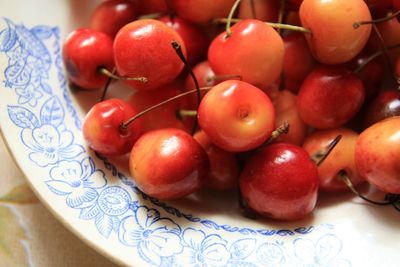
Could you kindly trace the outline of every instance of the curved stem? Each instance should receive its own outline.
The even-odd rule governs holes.
[[[113,79],[120,80],[134,81],[138,81],[144,83],[148,82],[148,79],[145,77],[133,77],[119,76],[110,71],[103,67],[100,67],[98,70],[99,73]]]
[[[289,24],[276,23],[268,22],[264,22],[268,25],[274,28],[279,29],[279,28],[282,29],[293,31],[301,32],[307,34],[311,34],[311,31],[308,29],[303,27],[291,25]],[[225,18],[220,18],[215,20],[214,21],[214,22],[219,23],[228,23],[228,20]],[[241,19],[231,19],[232,24],[233,23],[236,23],[241,21]]]
[[[363,195],[356,190],[347,174],[344,170],[341,170],[338,175],[338,179],[339,179],[345,183],[353,193],[357,195],[357,196],[370,203],[377,205],[389,205],[393,203],[393,200],[383,201],[378,201],[372,200]]]
[[[231,9],[228,16],[226,26],[226,38],[230,37],[231,33],[232,35],[231,28],[231,24],[233,17],[234,14],[238,6],[241,1],[242,0],[236,0]]]
[[[175,50],[175,51],[189,72],[194,82],[196,90],[197,102],[197,109],[200,104],[201,100],[201,94],[200,89],[197,78],[196,77],[191,67],[182,51],[180,44],[178,44],[174,39],[172,42],[172,45]],[[192,134],[193,136],[197,128],[197,117],[196,120],[194,122],[192,130]]]
[[[398,15],[400,14],[400,10],[399,10],[394,13],[382,18],[377,19],[369,21],[363,21],[355,22],[353,23],[353,27],[356,29],[360,27],[361,25],[376,24],[388,21],[394,18]]]
[[[197,110],[188,110],[180,109],[178,110],[177,111],[177,115],[179,118],[188,117],[193,117],[197,116]]]
[[[381,51],[376,52],[369,57],[352,72],[356,74],[358,73],[367,65],[375,59],[384,54],[384,50],[379,50]],[[389,50],[396,49],[396,48],[400,48],[400,44],[396,44],[396,45],[385,47]]]
[[[134,116],[128,120],[122,123],[120,127],[123,130],[127,129],[128,125],[145,114],[168,103],[176,100],[182,97],[195,93],[197,93],[197,91],[204,91],[209,90],[213,87],[201,87],[203,88],[194,89],[177,95],[161,102],[142,111],[138,113]]]
[[[311,159],[315,162],[317,166],[320,166],[329,155],[341,139],[342,137],[342,135],[338,135],[336,138],[331,141],[327,147],[317,152],[311,156]]]
[[[100,102],[104,100],[107,92],[112,80],[114,79],[112,77],[108,77],[108,79],[103,89],[102,96],[101,94]],[[112,73],[113,74],[115,74],[116,70],[117,69],[113,68]]]

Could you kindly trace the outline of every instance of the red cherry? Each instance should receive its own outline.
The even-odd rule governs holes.
[[[131,174],[137,185],[141,190],[150,196],[162,199],[176,199],[190,194],[198,190],[201,186],[208,171],[208,159],[206,154],[200,144],[187,133],[179,129],[167,128],[148,132],[142,135],[132,148],[129,161]]]
[[[364,0],[371,11],[376,17],[384,17],[391,9],[393,2],[393,0]]]
[[[247,162],[240,177],[240,189],[243,197],[249,208],[266,217],[282,220],[295,220],[303,218],[313,210],[316,204],[318,188],[318,173],[316,165],[311,161],[306,151],[300,147],[289,144],[280,143],[270,145],[254,156]]]
[[[238,184],[239,170],[238,164],[235,153],[225,151],[214,145],[204,131],[199,131],[194,135],[194,139],[201,145],[206,152],[209,159],[210,164],[209,173],[204,182],[204,186],[217,190],[228,190],[234,188]]]
[[[363,103],[365,95],[365,91],[361,80],[354,74],[349,71],[345,68],[340,66],[321,66],[314,69],[307,77],[303,83],[298,94],[297,105],[300,116],[307,124],[313,127],[322,129],[327,128],[337,128],[350,120],[359,110]]]
[[[279,76],[282,70],[284,55],[284,45],[281,37],[275,30],[262,21],[256,20],[248,19],[243,20],[231,27],[232,34],[228,37],[225,32],[222,33],[213,40],[208,51],[208,60],[211,67],[217,75],[240,75],[243,81],[250,83],[261,88],[266,87],[274,83]]]
[[[273,0],[254,0],[250,1],[246,0],[245,1],[241,1],[238,12],[238,18],[243,19],[257,19],[263,21],[273,22],[277,22],[279,13],[279,1]],[[255,18],[253,15],[253,11],[252,4],[254,4]]]
[[[207,37],[202,29],[191,23],[186,21],[179,17],[175,17],[171,19],[171,16],[165,16],[158,19],[163,22],[168,26],[175,30],[182,38],[184,43],[187,50],[187,58],[188,62],[192,65],[198,62],[205,57],[207,50],[208,45],[208,41]]]
[[[396,116],[400,116],[400,91],[396,90],[389,90],[387,91],[381,91],[367,106],[363,115],[364,115],[363,123],[364,129],[372,125],[377,122],[389,117]]]
[[[156,13],[162,13],[160,14],[166,13],[168,12],[168,8],[167,1],[163,0],[148,0],[142,1],[144,0],[139,0],[137,4],[137,5],[139,9],[139,13],[142,15],[146,15]]]
[[[71,82],[84,89],[98,89],[104,86],[107,81],[107,77],[99,73],[99,68],[103,67],[109,70],[113,69],[114,63],[113,58],[112,39],[107,35],[92,29],[77,29],[69,34],[63,46],[62,55],[68,78]]]
[[[133,1],[127,0],[108,0],[99,4],[96,8],[92,14],[90,21],[91,28],[102,32],[107,34],[111,37],[114,38],[119,29],[123,27],[126,24],[132,21],[136,18],[137,13],[137,9]]]
[[[124,26],[117,34],[114,41],[114,57],[118,73],[123,76],[134,77],[146,77],[148,82],[144,83],[139,81],[127,81],[132,87],[138,90],[151,90],[167,84],[173,81],[179,74],[184,66],[171,44],[174,40],[180,44],[185,55],[186,49],[182,40],[178,33],[160,21],[149,19],[144,19],[132,22]]]
[[[343,128],[338,129],[318,130],[310,134],[304,142],[303,147],[309,154],[311,156],[325,148],[338,136],[342,136],[340,140],[332,151],[318,168],[319,179],[320,181],[319,186],[322,191],[344,191],[348,190],[347,184],[339,180],[339,173],[344,170],[354,186],[357,186],[366,181],[360,176],[357,170],[354,157],[355,153],[355,147],[358,136],[358,134],[351,130]]]
[[[236,0],[172,0],[173,9],[179,16],[188,21],[198,24],[206,24],[210,22],[216,18],[227,17],[230,10],[235,1]]]
[[[328,1],[324,0],[304,0],[300,7],[300,17],[303,26],[311,30],[312,34],[307,34],[306,36],[311,51],[316,59],[320,62],[326,64],[338,64],[346,62],[350,60],[358,54],[363,48],[368,40],[371,30],[371,25],[364,25],[356,29],[352,26],[355,22],[364,21],[371,21],[371,16],[368,7],[363,0],[332,0]]]
[[[244,82],[235,80],[229,80],[216,85],[205,95],[200,104],[198,111],[198,117],[199,125],[209,137],[214,144],[227,151],[235,152],[246,151],[257,147],[266,141],[269,137],[275,126],[275,110],[268,96],[258,88]]]
[[[400,166],[399,162],[400,156],[400,116],[397,116],[386,119],[375,124],[363,131],[357,140],[355,154],[356,165],[360,175],[366,179],[370,183],[374,185],[381,190],[388,193],[400,194]]]
[[[94,150],[104,155],[121,155],[130,151],[133,145],[141,134],[142,130],[140,119],[129,124],[125,130],[121,128],[122,123],[123,123],[137,114],[136,110],[123,100],[117,99],[110,99],[98,103],[92,107],[86,115],[82,130],[84,138],[89,146]]]

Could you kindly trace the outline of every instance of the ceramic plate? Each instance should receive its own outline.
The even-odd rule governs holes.
[[[301,221],[290,223],[261,220],[254,221],[243,217],[238,212],[235,193],[216,194],[201,192],[180,201],[160,202],[141,193],[129,177],[125,157],[108,159],[95,154],[85,145],[81,132],[82,118],[99,94],[91,92],[71,92],[64,74],[60,53],[63,40],[68,32],[77,27],[87,25],[88,16],[96,2],[73,0],[0,1],[0,71],[1,75],[0,120],[2,131],[12,154],[33,188],[44,204],[74,233],[102,254],[122,265],[137,266],[397,266],[400,261],[400,214],[390,207],[379,207],[368,205],[349,194],[333,195],[321,195],[314,214]]]

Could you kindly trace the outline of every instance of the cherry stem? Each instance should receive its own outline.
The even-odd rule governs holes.
[[[114,79],[112,77],[108,77],[108,79],[103,89],[102,96],[101,94],[100,102],[104,100],[107,92],[112,80]],[[113,74],[115,74],[116,70],[117,69],[113,68],[112,73]]]
[[[122,123],[120,127],[122,131],[123,130],[126,130],[129,124],[131,123],[145,114],[168,103],[176,100],[180,98],[191,94],[196,93],[199,91],[206,91],[211,89],[213,87],[204,87],[196,89],[195,89],[182,93],[170,98],[163,101],[140,112],[125,122]]]
[[[375,201],[368,198],[357,191],[351,181],[346,172],[347,171],[341,170],[338,175],[338,179],[342,181],[348,186],[351,191],[359,197],[368,202],[377,205],[388,205],[392,204],[394,200],[392,199],[383,202],[379,201]]]
[[[290,126],[289,123],[285,122],[284,123],[275,129],[271,134],[271,135],[263,145],[262,145],[263,147],[266,146],[272,142],[276,139],[283,134],[287,134],[289,131]]]
[[[389,50],[388,49],[385,44],[383,37],[380,32],[376,25],[377,24],[372,24],[373,29],[375,32],[381,44],[382,48],[386,61],[388,67],[392,77],[393,81],[397,84],[398,88],[400,87],[400,82],[398,78],[396,76],[392,62],[390,58]]]
[[[242,80],[242,76],[240,75],[214,75],[206,78],[206,83],[208,84],[214,82],[222,81],[230,79],[235,79]]]
[[[231,23],[233,19],[233,16],[238,6],[241,1],[242,0],[236,0],[231,9],[228,16],[226,24],[226,38],[228,38],[230,37],[232,33],[231,28]]]
[[[200,89],[197,78],[196,77],[191,67],[182,51],[181,46],[181,45],[174,40],[172,41],[172,45],[175,50],[175,51],[189,72],[194,82],[196,90],[197,90],[196,94],[197,98],[197,108],[199,107],[201,100],[201,94]],[[198,125],[197,118],[194,122],[192,130],[192,135],[194,135],[197,129],[197,123]]]
[[[325,160],[336,146],[341,139],[343,135],[339,135],[333,139],[327,146],[319,151],[318,151],[311,156],[311,159],[315,162],[317,166],[320,166]]]
[[[178,110],[177,111],[177,115],[179,118],[188,117],[193,117],[197,116],[197,110],[188,110],[180,109]]]
[[[380,56],[384,54],[384,50],[379,50],[381,51],[376,52],[370,56],[357,68],[352,72],[356,74],[358,73],[367,65],[375,59]],[[400,48],[400,44],[395,44],[397,45],[387,46],[388,51],[389,50],[396,49],[396,48]]]
[[[249,0],[250,2],[251,13],[254,20],[255,18],[256,20],[257,15],[256,17],[256,10],[254,0]]]
[[[164,13],[161,13],[161,12],[159,13],[152,13],[140,16],[137,18],[138,20],[147,19],[157,19],[168,14]]]
[[[281,24],[283,23],[285,13],[286,5],[286,0],[280,0],[280,6],[278,18],[278,23]],[[277,28],[279,29],[277,30],[280,35],[282,29],[281,28]]]
[[[311,34],[311,31],[308,29],[303,27],[280,23],[264,22],[268,25],[274,28],[288,30],[300,32],[307,34]],[[228,23],[228,19],[224,18],[220,18],[215,20],[214,21],[214,22],[219,23]],[[236,19],[232,18],[231,21],[232,23],[236,23],[241,21],[241,19]]]
[[[360,27],[361,25],[376,24],[388,21],[392,19],[398,15],[400,14],[400,10],[399,10],[394,13],[382,18],[377,19],[369,21],[363,21],[355,22],[353,23],[353,27],[356,29]]]
[[[100,67],[98,70],[99,73],[113,79],[120,80],[134,81],[138,81],[143,83],[147,83],[148,81],[149,80],[145,77],[132,77],[120,76],[116,75],[112,72],[111,72],[105,68],[104,67]]]

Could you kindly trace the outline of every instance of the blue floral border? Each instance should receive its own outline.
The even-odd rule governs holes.
[[[190,227],[183,228],[170,218],[161,217],[159,210],[148,207],[142,202],[133,199],[129,192],[122,187],[108,184],[105,171],[96,167],[94,159],[88,155],[84,146],[76,142],[75,138],[66,121],[66,109],[77,130],[81,129],[81,121],[72,103],[62,66],[59,28],[39,25],[29,29],[21,24],[16,24],[5,17],[6,27],[0,31],[0,52],[7,56],[8,63],[4,70],[4,88],[15,91],[16,103],[6,105],[9,118],[20,131],[20,140],[29,151],[27,155],[31,162],[41,168],[47,168],[49,176],[45,182],[51,192],[65,199],[66,205],[70,208],[78,210],[80,219],[93,221],[99,233],[106,238],[116,235],[121,243],[127,246],[135,247],[140,258],[150,265],[163,266],[261,266],[325,265],[331,264],[351,267],[351,262],[340,257],[342,242],[335,234],[326,232],[333,229],[332,225],[301,227],[292,230],[286,229],[261,229],[243,228],[219,224],[211,220],[199,218],[182,212],[141,192],[130,179],[118,171],[114,165],[101,155],[95,154],[104,164],[105,169],[132,189],[135,194],[157,206],[175,217],[184,218],[193,223],[198,223],[207,229],[240,234],[236,239],[225,239],[223,235],[208,232]],[[59,98],[49,83],[53,61],[59,85],[62,90],[63,100]],[[262,236],[294,236],[289,242],[264,240]],[[300,237],[295,237],[296,234],[305,235],[325,228],[317,240]]]

